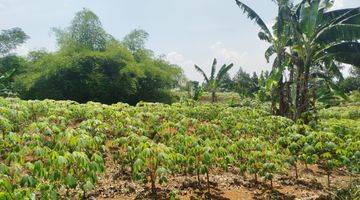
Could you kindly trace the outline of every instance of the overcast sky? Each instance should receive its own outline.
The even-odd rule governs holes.
[[[233,62],[236,68],[230,73],[235,74],[239,67],[250,73],[259,72],[264,69],[269,69],[270,65],[266,61],[263,55],[267,44],[256,38],[259,28],[244,16],[233,0],[99,0],[0,0],[0,29],[6,29],[14,27],[20,27],[32,38],[16,51],[23,56],[27,51],[45,48],[51,51],[57,50],[54,36],[49,29],[53,27],[68,27],[75,13],[83,8],[88,8],[97,14],[100,18],[106,31],[118,39],[122,39],[127,33],[136,28],[145,29],[150,35],[147,47],[153,50],[158,55],[165,55],[169,61],[182,67],[187,77],[194,80],[202,79],[194,70],[195,63],[209,70],[213,57],[218,58],[220,64]],[[269,0],[243,0],[249,5],[265,20],[267,24],[272,24],[276,13],[276,6]],[[360,0],[336,0],[336,8],[351,7],[360,7]]]

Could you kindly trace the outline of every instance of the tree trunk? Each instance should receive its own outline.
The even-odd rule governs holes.
[[[281,78],[278,84],[279,96],[279,108],[278,115],[283,116],[285,116],[286,112],[286,106],[287,108],[286,104],[285,93],[284,89],[285,89],[283,80],[281,79],[283,78]]]
[[[315,115],[315,119],[312,120],[318,121],[317,120],[317,114],[316,105],[317,93],[317,89],[316,82],[314,79],[312,86],[312,95],[311,104],[312,110],[313,110]]]
[[[294,68],[293,66],[290,70],[290,73],[288,82],[286,84],[286,100],[287,104],[286,115],[288,118],[294,119],[293,112],[292,113],[293,109],[292,110],[293,106],[292,91],[292,87],[291,87],[294,81]]]
[[[151,180],[151,188],[152,196],[155,198],[153,199],[157,199],[156,184],[156,175],[155,173],[151,173],[150,182]]]
[[[301,119],[302,119],[305,124],[308,124],[308,119],[304,114],[308,109],[309,108],[308,89],[309,78],[310,70],[309,72],[310,67],[308,66],[300,65],[299,68],[298,72],[297,85],[297,89],[296,108],[296,113],[295,118],[296,120]]]
[[[298,170],[297,163],[294,164],[295,172],[295,177],[297,180],[299,176],[298,175]]]
[[[330,183],[331,185],[330,180],[331,173],[329,170],[327,173],[327,180],[328,188],[330,188]]]
[[[211,194],[210,191],[210,185],[209,174],[207,171],[206,176],[207,180],[207,184],[208,194],[210,195]]]
[[[211,92],[212,103],[215,103],[217,99],[216,98],[216,92],[214,91]]]
[[[301,110],[302,114],[308,111],[309,109],[309,97],[308,93],[309,87],[308,89],[309,82],[310,70],[309,66],[306,66],[304,79],[303,88],[303,94]],[[303,117],[304,123],[307,124],[309,123],[309,119],[307,115],[306,115],[304,116]]]
[[[276,98],[277,95],[276,94],[277,90],[276,89],[272,89],[271,94],[271,110],[273,115],[276,115],[277,113]]]

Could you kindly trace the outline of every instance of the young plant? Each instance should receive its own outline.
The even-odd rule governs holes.
[[[163,144],[157,144],[149,140],[144,142],[139,145],[143,149],[137,156],[137,158],[133,165],[133,169],[132,174],[134,179],[144,181],[145,183],[150,182],[152,195],[157,198],[156,185],[157,180],[161,184],[167,182],[167,175],[169,172],[169,167],[172,163],[171,156],[172,150]]]

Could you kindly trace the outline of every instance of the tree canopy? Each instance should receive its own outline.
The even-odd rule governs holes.
[[[58,100],[67,99],[80,102],[95,101],[110,104],[118,102],[124,102],[135,104],[140,101],[148,101],[153,102],[158,101],[168,103],[174,100],[170,90],[178,86],[178,81],[183,75],[182,70],[177,66],[171,64],[166,61],[151,54],[143,54],[137,57],[133,50],[144,49],[145,41],[144,35],[149,36],[145,31],[140,31],[143,34],[134,34],[140,30],[136,30],[131,33],[121,42],[117,40],[105,31],[102,27],[100,19],[91,11],[86,8],[76,14],[70,26],[65,29],[55,28],[59,49],[57,52],[35,51],[28,54],[26,66],[22,73],[17,74],[14,84],[16,90],[23,99],[53,99]]]

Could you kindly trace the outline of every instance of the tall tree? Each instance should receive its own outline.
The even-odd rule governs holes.
[[[333,4],[333,1],[327,0],[305,0],[294,6],[285,0],[280,0],[276,1],[279,8],[275,26],[273,27],[275,37],[272,37],[270,32],[261,18],[249,7],[237,0],[235,1],[242,10],[263,29],[259,34],[260,39],[268,41],[273,45],[264,53],[267,58],[273,54],[277,54],[276,55],[271,75],[268,82],[273,82],[278,83],[279,95],[280,113],[287,112],[286,102],[293,102],[292,100],[283,98],[285,93],[289,96],[294,96],[294,105],[295,114],[291,117],[295,119],[303,118],[305,122],[309,122],[305,114],[311,109],[309,89],[312,88],[316,89],[311,74],[313,68],[318,67],[332,72],[327,75],[336,74],[339,70],[334,61],[360,66],[360,45],[358,41],[360,38],[360,8],[355,8],[329,11]],[[296,87],[285,86],[282,81],[286,68],[290,71],[289,81],[290,85],[295,79]],[[326,78],[327,82],[331,85],[330,78]]]
[[[1,73],[0,76],[0,96],[6,96],[10,93],[12,92],[9,86],[9,82],[14,74],[15,70],[10,70],[12,71],[8,71],[4,73]]]
[[[14,28],[6,30],[2,30],[0,34],[0,95],[6,95],[10,93],[11,93],[12,87],[12,78],[14,75],[18,67],[17,68],[19,62],[16,62],[19,60],[17,56],[13,55],[7,56],[6,55],[17,47],[22,44],[29,38],[22,29],[18,28]],[[14,65],[12,64],[17,63]]]
[[[216,75],[216,68],[217,62],[216,57],[213,61],[213,64],[212,64],[210,77],[209,78],[206,74],[199,66],[195,65],[195,68],[203,77],[204,78],[207,89],[211,92],[212,99],[212,103],[216,102],[217,98],[216,97],[216,93],[219,89],[222,81],[225,76],[229,70],[233,67],[233,64],[232,63],[228,65],[224,64],[220,69]]]
[[[133,55],[136,61],[139,62],[153,56],[153,52],[145,47],[145,45],[149,37],[149,34],[144,30],[140,29],[136,29],[127,34],[123,39],[122,44],[127,48],[128,48]]]
[[[261,29],[258,35],[259,38],[269,43],[270,47],[266,50],[265,55],[268,62],[273,54],[276,54],[272,68],[271,76],[268,86],[271,90],[272,112],[275,114],[283,115],[287,112],[288,108],[284,91],[285,84],[283,78],[283,71],[287,69],[292,70],[287,61],[289,60],[288,55],[286,51],[286,46],[289,42],[291,38],[288,24],[284,20],[286,9],[285,9],[289,4],[288,0],[279,0],[275,1],[278,7],[278,14],[276,18],[276,22],[274,26],[272,32],[267,26],[262,18],[252,9],[241,1],[236,0],[236,3],[240,9],[242,9],[249,19],[253,20]],[[277,100],[279,103],[279,109],[277,109]]]
[[[297,55],[297,59],[296,63],[297,73],[296,112],[295,119],[303,118],[305,122],[309,122],[305,114],[311,109],[310,102],[310,96],[309,91],[311,88],[311,72],[314,67],[319,66],[335,73],[339,70],[337,65],[333,63],[334,61],[360,66],[360,43],[356,41],[360,40],[360,8],[356,8],[328,11],[333,6],[333,1],[319,0],[302,1],[292,9],[289,20],[291,24],[294,35],[294,40],[291,48]],[[331,85],[330,79],[327,79]]]
[[[84,8],[82,11],[77,12],[74,18],[71,23],[71,26],[65,29],[55,28],[53,29],[56,35],[58,43],[61,48],[67,47],[71,47],[77,49],[83,49],[83,48],[96,51],[101,51],[105,50],[106,46],[108,40],[112,39],[112,37],[106,33],[102,26],[102,24],[99,18],[96,14],[89,10]]]
[[[134,52],[145,49],[145,45],[149,37],[149,35],[145,30],[141,29],[136,29],[132,31],[123,38],[122,44],[126,47],[132,52]]]
[[[241,68],[240,68],[233,79],[234,85],[234,90],[238,93],[243,96],[252,96],[256,89],[257,80],[258,81],[256,76],[256,82],[255,80],[254,81],[255,77],[252,77],[246,72]]]
[[[10,52],[10,51],[14,49],[25,42],[29,37],[26,34],[21,28],[16,28],[18,27],[6,30],[2,30],[0,34],[0,55],[3,55]]]

